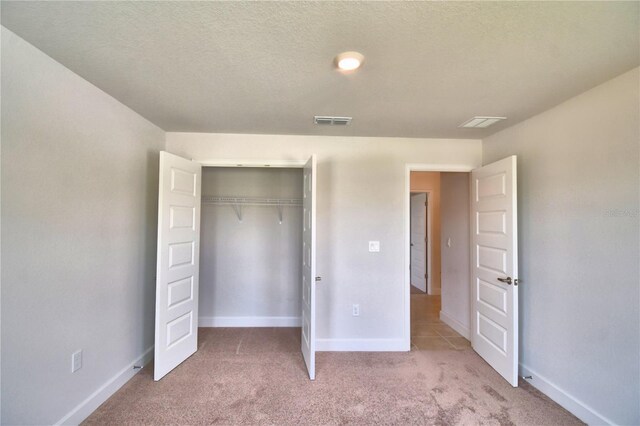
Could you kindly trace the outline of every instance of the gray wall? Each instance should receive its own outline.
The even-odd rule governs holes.
[[[164,132],[2,27],[2,101],[1,225],[2,229],[1,384],[3,424],[50,424],[59,420],[153,345],[155,251],[157,206],[157,174],[158,152],[164,145]],[[74,374],[70,373],[71,353],[79,349],[84,351],[83,368]]]
[[[441,318],[469,339],[470,321],[470,224],[470,212],[469,173],[441,173],[440,198],[441,230],[441,282]],[[452,242],[448,247],[448,240]]]
[[[242,208],[242,223],[231,206],[203,204],[201,216],[201,235],[199,317],[300,317],[300,284],[302,257],[302,207],[284,207],[281,225],[276,207],[246,206]],[[202,176],[202,195],[275,198],[302,198],[302,169],[269,168],[204,168]]]
[[[319,349],[401,350],[408,347],[408,307],[409,293],[403,282],[409,265],[405,263],[405,229],[405,213],[409,212],[405,201],[407,177],[405,167],[407,163],[457,164],[472,167],[480,165],[481,143],[475,140],[330,137],[310,136],[181,133],[167,133],[167,151],[200,161],[232,159],[240,163],[251,160],[306,161],[311,154],[317,154],[318,163],[317,198],[317,274],[323,278],[317,286],[317,345]],[[378,240],[382,245],[379,253],[368,252],[368,240]],[[360,316],[352,316],[352,304],[360,304]]]
[[[544,113],[483,140],[483,160],[485,164],[513,154],[518,154],[519,270],[520,276],[521,362],[602,416],[620,424],[640,424],[640,388],[639,253],[639,144],[640,138],[639,73],[638,68],[584,93]]]

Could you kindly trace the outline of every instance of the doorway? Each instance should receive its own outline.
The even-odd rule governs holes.
[[[518,386],[518,304],[517,197],[517,156],[511,156],[481,167],[424,165],[409,164],[405,166],[405,310],[405,340],[408,350],[419,349],[414,343],[417,337],[432,338],[441,337],[446,341],[451,341],[444,333],[458,332],[462,336],[466,333],[470,339],[472,348],[514,387]],[[466,237],[446,238],[442,247],[449,249],[455,246],[468,253],[454,263],[462,271],[468,271],[468,278],[458,277],[461,284],[458,296],[467,296],[468,302],[463,304],[462,310],[469,313],[469,324],[463,324],[448,315],[444,305],[445,297],[440,302],[440,312],[437,318],[438,301],[434,301],[430,311],[421,314],[413,300],[418,296],[429,297],[433,296],[411,294],[410,246],[411,236],[411,191],[417,189],[412,184],[413,172],[469,172],[468,177],[463,176],[461,180],[468,188],[468,209],[463,209],[460,219],[469,223],[467,244],[456,244],[455,241],[463,241]],[[425,326],[425,336],[416,336],[419,326]],[[452,332],[436,322],[441,320]],[[460,229],[460,223],[454,223],[454,228]],[[453,217],[448,213],[443,213],[443,217]]]
[[[411,290],[410,292],[412,350],[461,350],[470,348],[468,326],[460,330],[458,318],[460,314],[457,308],[459,304],[469,305],[469,292],[459,290],[461,282],[464,288],[468,288],[468,273],[465,277],[460,272],[469,270],[469,214],[468,203],[469,197],[468,184],[460,186],[460,177],[464,183],[468,183],[469,173],[451,173],[436,171],[418,171],[410,173],[410,212]],[[469,319],[468,308],[464,308],[464,321]],[[445,313],[453,310],[455,314]],[[466,237],[461,239],[460,232]]]
[[[302,273],[302,202],[303,174],[301,168],[207,167],[202,168],[202,196],[200,246],[199,327],[300,327],[301,293],[299,278]]]

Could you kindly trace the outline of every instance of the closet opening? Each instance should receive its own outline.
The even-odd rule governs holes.
[[[301,287],[303,243],[303,168],[234,167],[203,167],[200,242],[199,344],[239,354],[250,353],[284,352],[299,353],[301,342]]]
[[[202,348],[218,362],[223,351],[232,354],[278,352],[290,354],[289,359],[306,369],[311,380],[315,379],[315,283],[321,279],[316,276],[316,211],[317,163],[314,154],[306,161],[268,166],[266,162],[246,165],[226,160],[204,164],[163,151],[160,155],[155,337],[154,354],[154,380],[158,381]]]

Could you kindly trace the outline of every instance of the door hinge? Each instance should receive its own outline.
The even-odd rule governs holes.
[[[426,280],[428,278],[428,274],[426,274],[424,276]]]

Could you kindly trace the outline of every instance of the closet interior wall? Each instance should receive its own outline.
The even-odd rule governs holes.
[[[268,325],[299,326],[301,305],[300,283],[302,258],[302,206],[287,206],[282,208],[282,223],[278,207],[241,205],[241,221],[234,206],[206,202],[202,203],[201,228],[199,317],[201,326],[263,326]],[[282,199],[302,199],[302,169],[276,168],[248,168],[204,167],[202,175],[202,199],[213,196]]]

